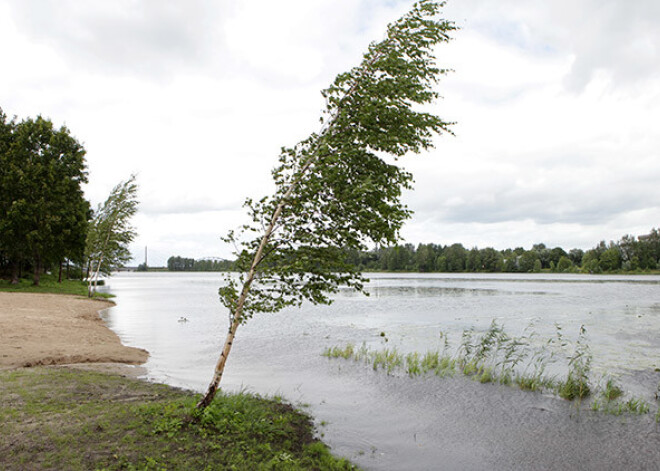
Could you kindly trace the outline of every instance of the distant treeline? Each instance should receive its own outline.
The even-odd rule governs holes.
[[[604,240],[591,250],[572,249],[567,251],[560,247],[550,248],[542,243],[534,245],[529,251],[521,247],[499,251],[493,248],[475,248],[468,249],[459,243],[447,246],[433,244],[405,245],[378,249],[367,252],[352,252],[348,254],[349,260],[363,271],[439,272],[539,272],[543,270],[562,273],[578,272],[597,273],[621,271],[656,270],[660,265],[660,232],[654,228],[649,234],[637,237],[626,235],[620,241],[607,244]]]
[[[512,249],[500,250],[475,247],[467,250],[461,243],[445,246],[438,244],[408,244],[392,247],[375,249],[367,252],[346,251],[347,260],[363,271],[416,272],[532,272],[550,271],[561,273],[583,272],[588,273],[597,273],[623,271],[629,272],[655,270],[660,267],[660,232],[655,228],[647,235],[638,236],[626,235],[617,242],[601,242],[591,250],[572,249],[567,251],[560,247],[550,248],[541,243],[534,245],[529,251],[521,247]],[[226,260],[197,260],[171,256],[168,262],[168,269],[172,271],[232,271],[234,262]]]
[[[178,256],[171,256],[167,262],[167,269],[170,271],[231,271],[234,266],[234,262],[232,261],[220,259],[204,259],[196,260],[192,258],[185,258]]]

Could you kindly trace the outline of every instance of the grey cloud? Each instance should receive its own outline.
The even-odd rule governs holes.
[[[657,22],[660,17],[660,3],[656,1],[635,1],[611,0],[592,3],[590,11],[584,15],[584,21],[580,26],[575,23],[570,42],[577,57],[567,81],[568,86],[575,89],[582,89],[596,73],[601,70],[611,75],[615,82],[634,82],[651,78],[656,79],[660,70],[660,29]]]
[[[185,2],[150,0],[136,2],[124,1],[87,0],[83,2],[68,0],[46,0],[39,2],[37,9],[34,2],[12,0],[11,5],[17,24],[23,32],[54,48],[74,66],[80,70],[90,69],[104,73],[123,74],[141,74],[165,76],[175,71],[177,66],[203,66],[213,50],[213,41],[218,40],[213,34],[214,21],[223,14],[217,3],[210,0],[196,0]]]
[[[436,182],[436,193],[433,199],[428,198],[430,180],[425,182],[423,187],[417,187],[427,196],[411,194],[409,204],[419,217],[454,223],[494,223],[531,220],[538,224],[566,223],[591,226],[606,224],[626,214],[646,209],[658,209],[660,205],[660,192],[657,183],[660,179],[660,167],[648,161],[649,165],[636,165],[633,160],[628,167],[614,167],[607,161],[579,165],[561,164],[570,161],[569,155],[557,159],[558,164],[546,163],[544,168],[521,168],[509,173],[493,170],[484,172],[477,169],[468,178],[457,181],[448,176]],[[654,221],[648,221],[649,228],[654,225]]]
[[[313,18],[301,17],[299,0],[278,3],[276,9],[282,13],[274,17],[271,10],[260,8],[267,0],[249,3],[238,0],[192,0],[185,2],[174,0],[42,0],[38,1],[8,0],[15,23],[24,34],[53,48],[74,70],[125,76],[146,76],[153,79],[166,80],[180,71],[210,70],[215,75],[249,76],[254,80],[279,88],[293,88],[311,81],[295,71],[296,67],[306,68],[310,58],[320,62],[320,77],[332,77],[342,69],[335,70],[337,60],[352,66],[362,57],[354,52],[364,49],[355,45],[357,39],[361,38],[366,23],[361,16],[396,18],[394,11],[404,11],[413,0],[333,0],[318,1]],[[290,60],[291,52],[284,42],[281,52],[291,66],[282,68],[287,71],[278,75],[277,71],[264,65],[273,54],[268,52],[269,40],[259,28],[259,21],[272,25],[271,39],[289,34],[300,45],[311,44],[317,57],[301,55]],[[241,8],[249,4],[255,7],[254,17],[242,18],[239,31],[233,31],[233,39],[242,45],[238,51],[231,49],[226,27],[241,15]],[[364,40],[364,48],[372,38]]]
[[[543,192],[525,192],[521,194],[508,194],[496,195],[493,201],[488,203],[482,203],[471,201],[441,209],[437,213],[441,219],[451,222],[472,223],[472,222],[485,223],[531,220],[539,224],[566,223],[575,223],[587,225],[594,225],[603,224],[626,212],[647,208],[649,204],[641,198],[633,195],[619,194],[613,195],[606,192],[587,201],[580,195],[574,195],[555,198]]]

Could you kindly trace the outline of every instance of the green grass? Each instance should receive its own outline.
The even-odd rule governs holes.
[[[612,378],[608,378],[603,389],[601,393],[604,399],[609,402],[619,399],[623,395],[623,391],[619,385],[615,383],[615,382]]]
[[[422,368],[420,362],[420,353],[414,352],[406,355],[405,359],[406,369],[407,373],[411,376],[416,376],[422,373]]]
[[[347,344],[344,348],[336,347],[332,347],[325,350],[321,355],[331,358],[339,358],[348,359],[353,358],[355,352],[353,344]]]
[[[612,400],[614,401],[601,400],[597,398],[591,403],[591,410],[594,411],[606,413],[612,415],[632,414],[633,415],[644,415],[650,413],[650,406],[647,402],[640,398],[632,397],[627,400],[623,401]],[[655,416],[657,421],[660,413],[659,409]]]
[[[135,470],[344,470],[355,469],[349,462],[333,457],[323,443],[315,439],[309,416],[276,399],[267,399],[251,394],[219,394],[212,404],[201,413],[195,409],[197,399],[192,393],[168,387],[106,374],[59,368],[36,368],[0,373],[0,451],[0,469]]]
[[[64,294],[87,296],[88,292],[87,284],[79,280],[63,280],[59,283],[56,275],[45,274],[41,276],[39,287],[34,285],[31,279],[20,278],[18,284],[14,285],[8,280],[0,279],[0,291],[7,292],[45,293]],[[107,293],[97,293],[93,297],[104,298],[111,298],[115,296]]]
[[[521,390],[525,390],[534,392],[537,391],[541,391],[548,387],[548,382],[545,378],[534,375],[528,375],[522,374],[516,376],[514,382]]]
[[[557,392],[560,397],[568,400],[581,399],[585,398],[591,394],[591,387],[589,383],[589,374],[592,357],[586,340],[586,329],[582,326],[575,344],[572,355],[570,355],[568,362],[568,374],[566,380],[558,384]],[[561,330],[558,326],[557,331],[558,341],[563,345],[565,341],[561,334]]]
[[[587,381],[583,378],[569,373],[567,379],[559,385],[557,391],[558,395],[564,399],[571,401],[575,399],[582,399],[590,395],[591,389]]]

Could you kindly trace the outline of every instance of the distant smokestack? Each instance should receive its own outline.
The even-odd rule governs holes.
[[[144,262],[146,268],[148,265],[148,253],[147,246],[145,246],[145,260]]]

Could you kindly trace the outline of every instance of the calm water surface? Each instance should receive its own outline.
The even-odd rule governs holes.
[[[245,389],[264,394],[281,394],[293,402],[308,404],[317,421],[327,423],[320,430],[335,451],[370,469],[551,469],[577,463],[562,460],[583,459],[586,469],[608,469],[629,454],[643,460],[660,458],[660,441],[650,419],[629,421],[623,430],[618,418],[576,414],[574,406],[555,398],[494,385],[481,385],[464,378],[411,378],[374,373],[367,367],[319,356],[326,346],[364,343],[375,348],[395,346],[404,352],[441,348],[443,332],[456,348],[464,329],[486,330],[494,319],[513,336],[534,330],[541,342],[555,335],[558,324],[566,336],[575,339],[581,325],[586,326],[595,378],[607,372],[620,378],[626,389],[653,402],[660,376],[654,369],[660,367],[660,276],[513,275],[373,274],[368,296],[342,291],[331,306],[307,306],[272,315],[259,315],[239,329],[223,381],[224,389]],[[148,378],[202,392],[207,387],[228,326],[228,316],[216,297],[221,275],[213,273],[121,273],[110,278],[107,289],[117,296],[117,305],[103,315],[125,344],[149,350]],[[653,452],[638,452],[637,445],[647,450],[649,443],[639,443],[639,432],[652,442]],[[616,431],[606,447],[602,438]]]

